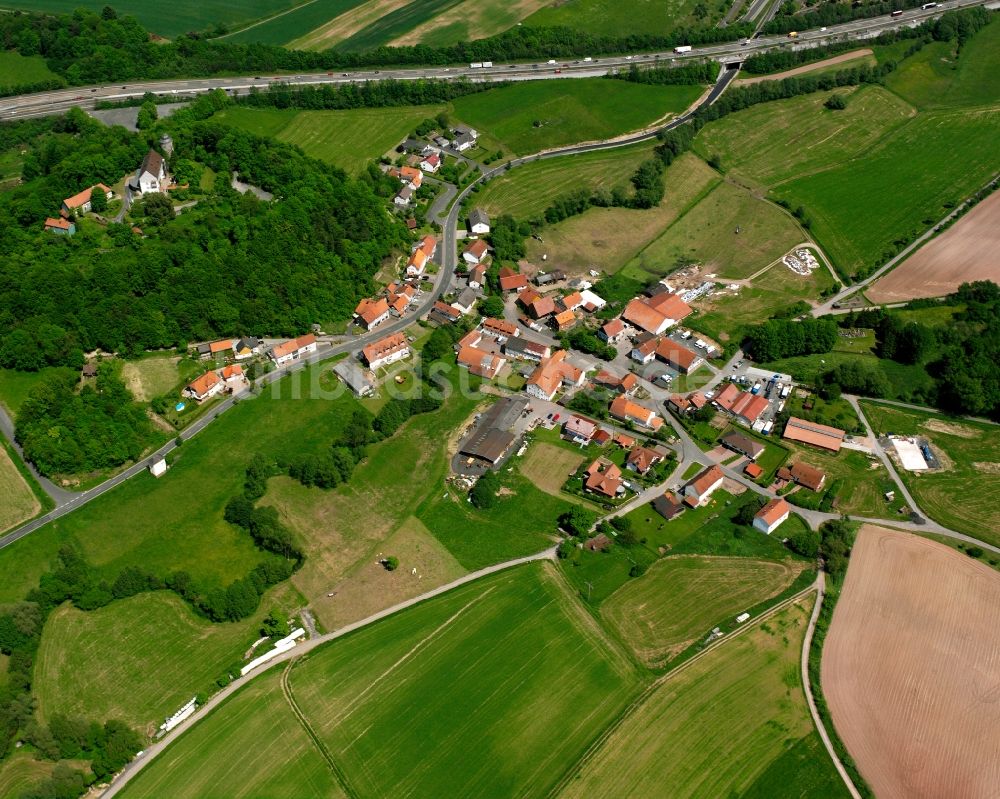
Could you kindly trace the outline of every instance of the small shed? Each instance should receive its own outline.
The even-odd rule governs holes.
[[[159,458],[151,463],[149,467],[149,471],[154,477],[158,478],[167,472],[168,466],[164,458]]]

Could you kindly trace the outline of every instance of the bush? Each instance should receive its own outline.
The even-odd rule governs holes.
[[[482,510],[494,507],[498,501],[498,493],[501,487],[500,480],[496,472],[490,470],[478,479],[476,483],[470,491],[470,499],[474,507]]]
[[[830,110],[845,110],[847,107],[847,103],[844,95],[840,93],[836,93],[829,97],[824,104],[824,107]]]

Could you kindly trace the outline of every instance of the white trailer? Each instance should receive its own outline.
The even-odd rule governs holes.
[[[470,63],[470,69],[476,69],[483,68],[484,64],[481,62],[474,62]]]
[[[678,54],[688,53],[692,50],[692,46],[686,45],[682,46],[678,46],[674,48],[674,52]]]
[[[485,68],[492,68],[493,66],[493,62],[491,61],[486,61],[482,62],[482,67]]]

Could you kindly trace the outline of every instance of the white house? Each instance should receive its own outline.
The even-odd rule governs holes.
[[[754,516],[753,525],[756,529],[760,530],[766,534],[769,534],[779,526],[789,517],[791,510],[789,503],[782,498],[778,497],[771,500]]]
[[[451,303],[452,307],[458,310],[464,315],[468,315],[473,309],[478,298],[478,294],[471,288],[465,288],[458,296],[454,302]]]
[[[395,205],[402,207],[408,206],[413,194],[413,190],[411,186],[407,185],[402,187],[398,194],[394,197],[393,201]]]
[[[199,402],[202,402],[221,392],[225,385],[221,378],[217,375],[215,371],[208,371],[186,386],[183,392],[184,395],[194,399]]]
[[[483,210],[476,208],[469,215],[469,229],[471,233],[478,235],[488,234],[490,231],[490,221],[488,216]]]
[[[135,176],[133,187],[139,194],[158,193],[165,192],[167,187],[167,164],[161,155],[154,150],[149,150]]]
[[[419,164],[420,169],[431,174],[436,173],[440,167],[441,162],[440,157],[437,153],[432,153],[434,154],[427,155]]]
[[[401,332],[390,335],[367,346],[362,349],[362,357],[372,370],[394,363],[407,357],[410,353],[410,348],[405,335]]]
[[[152,475],[157,478],[166,473],[168,467],[165,459],[159,458],[150,464],[149,470]]]
[[[269,354],[277,366],[281,365],[300,358],[304,355],[316,351],[317,347],[316,337],[312,334],[306,334],[295,339],[284,342],[272,348]]]
[[[698,506],[707,502],[713,492],[721,486],[724,480],[724,475],[719,465],[713,465],[700,473],[690,482],[684,488],[685,501],[690,505]]]
[[[488,246],[485,241],[480,239],[472,242],[463,251],[462,256],[465,261],[471,265],[475,265],[481,263],[486,256],[488,251]]]

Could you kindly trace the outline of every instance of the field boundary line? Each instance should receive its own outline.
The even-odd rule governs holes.
[[[295,699],[288,679],[293,666],[298,661],[294,659],[289,661],[282,673],[281,682],[282,692],[292,712],[305,732],[328,765],[335,778],[349,799],[359,799],[359,795],[350,784],[345,773],[340,768],[299,707]]]
[[[344,709],[345,713],[334,718],[334,724],[338,725],[351,716],[360,701],[383,680],[432,641],[473,605],[479,602],[495,590],[496,586],[491,586],[484,592],[476,596],[416,644],[388,668],[384,671],[350,701]]]
[[[311,5],[318,1],[316,0],[307,0],[297,5],[273,15],[262,18],[246,26],[214,38],[220,40],[227,38],[254,28]]]
[[[556,799],[569,783],[596,754],[617,730],[642,707],[651,695],[671,678],[684,671],[709,653],[715,651],[727,642],[756,627],[763,621],[813,592],[818,591],[818,586],[815,582],[803,590],[774,605],[737,630],[713,643],[672,670],[656,678],[614,719],[607,726],[587,748],[577,762],[571,765],[546,795],[547,799]]]

